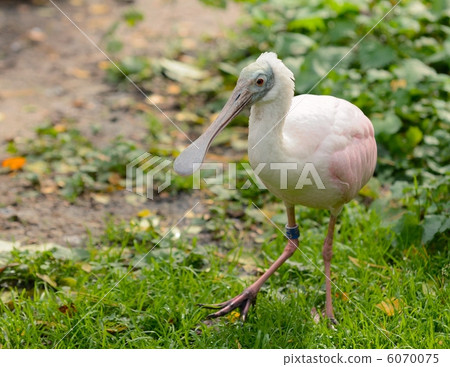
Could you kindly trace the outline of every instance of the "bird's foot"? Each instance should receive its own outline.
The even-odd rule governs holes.
[[[338,325],[339,323],[337,320],[334,316],[330,316],[332,317],[328,317],[329,322],[333,325]]]
[[[326,313],[324,316],[328,319],[329,322],[328,327],[334,330],[336,329],[335,326],[337,326],[339,323],[336,318],[335,318],[333,313],[329,314]]]
[[[220,317],[225,315],[237,308],[240,308],[240,316],[242,321],[245,321],[249,310],[251,305],[255,303],[259,289],[257,291],[255,288],[249,287],[237,296],[227,301],[217,304],[199,304],[200,307],[210,309],[218,309],[220,310],[207,316],[208,319]]]
[[[318,324],[320,321],[321,317],[327,320],[329,324],[328,324],[330,328],[335,329],[334,325],[335,326],[339,324],[339,323],[336,318],[335,318],[333,313],[329,314],[326,313],[324,309],[320,314],[314,306],[311,310],[311,315],[313,319],[314,323]]]

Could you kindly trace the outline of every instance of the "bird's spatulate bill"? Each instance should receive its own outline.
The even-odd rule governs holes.
[[[244,83],[239,83],[239,81],[231,96],[217,118],[200,137],[185,149],[175,160],[173,168],[179,174],[185,176],[193,174],[197,170],[199,169],[211,144],[214,139],[224,128],[230,121],[240,113],[249,102],[251,98],[251,94]]]

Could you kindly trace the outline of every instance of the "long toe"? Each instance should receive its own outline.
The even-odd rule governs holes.
[[[241,317],[242,321],[246,320],[251,305],[255,303],[257,293],[252,290],[246,289],[243,293],[225,302],[217,304],[199,304],[200,307],[211,309],[219,309],[219,311],[208,315],[207,319],[217,318],[225,315],[231,312],[237,308],[240,308],[241,312]]]
[[[255,303],[256,299],[252,301],[251,299],[248,299],[243,307],[241,307],[241,317],[243,322],[245,322],[247,317],[247,315],[251,305]]]
[[[241,296],[239,295],[227,301],[221,303],[215,304],[198,304],[199,307],[209,309],[221,309],[227,306]]]

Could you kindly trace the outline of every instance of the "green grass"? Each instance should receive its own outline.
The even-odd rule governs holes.
[[[210,325],[202,323],[208,312],[195,306],[200,302],[219,302],[236,295],[278,256],[286,243],[270,223],[257,223],[262,232],[257,238],[260,244],[249,245],[249,229],[242,233],[232,226],[215,242],[198,245],[197,238],[183,232],[179,238],[171,234],[158,244],[164,231],[151,227],[142,231],[138,224],[115,226],[110,224],[100,242],[91,244],[85,249],[58,249],[42,252],[14,251],[3,256],[2,264],[10,264],[0,272],[3,291],[0,306],[0,345],[4,348],[324,348],[449,348],[448,259],[445,248],[428,253],[424,247],[393,247],[393,233],[382,225],[378,214],[355,202],[348,205],[342,214],[335,240],[332,279],[348,297],[349,301],[336,290],[335,312],[340,323],[334,331],[323,318],[316,325],[310,311],[315,306],[320,312],[324,307],[324,278],[322,274],[321,248],[327,221],[327,212],[303,209],[299,215],[302,231],[301,249],[310,261],[299,250],[264,286],[246,324],[227,316]],[[398,309],[390,316],[375,305],[392,298],[398,299]],[[208,220],[210,232],[218,233],[222,219]],[[274,217],[282,224],[281,205]],[[137,262],[149,251],[142,261]]]

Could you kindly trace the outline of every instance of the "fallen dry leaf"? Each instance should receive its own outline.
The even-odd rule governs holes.
[[[436,295],[434,284],[430,282],[426,283],[422,283],[422,290],[425,295],[429,295],[434,296]]]
[[[133,193],[125,196],[125,201],[129,204],[135,206],[139,206],[145,203],[146,203],[147,198],[144,196],[137,195]]]
[[[317,324],[320,322],[320,316],[315,307],[314,306],[311,310],[311,315],[313,319],[313,321],[316,325]]]
[[[123,331],[128,329],[128,327],[124,325],[119,325],[109,328],[107,328],[106,331],[111,334],[115,334]]]
[[[21,264],[19,263],[9,263],[11,264],[7,264],[4,266],[0,267],[0,273],[2,273],[6,268],[19,266]]]
[[[91,4],[88,9],[90,14],[97,15],[102,15],[106,14],[110,12],[110,7],[104,4]]]
[[[50,194],[55,193],[58,189],[58,187],[55,182],[54,182],[50,180],[46,180],[41,184],[40,191],[43,194]]]
[[[116,172],[111,172],[108,178],[109,183],[116,186],[120,184],[121,178],[121,176]]]
[[[138,102],[134,104],[133,108],[137,111],[147,112],[151,112],[152,108],[144,103],[142,102]]]
[[[46,38],[46,36],[44,32],[38,27],[34,27],[29,31],[27,35],[28,39],[34,42],[43,42]]]
[[[144,209],[140,211],[137,214],[137,216],[143,218],[141,217],[146,217],[151,215],[151,213],[149,209]]]
[[[110,67],[111,63],[111,62],[107,60],[103,60],[103,61],[98,62],[97,67],[98,65],[98,68],[102,70],[106,70]]]
[[[188,212],[185,216],[185,218],[200,218],[202,217],[201,214],[194,213],[194,211],[190,211],[192,212]]]
[[[154,104],[159,105],[166,103],[167,99],[164,96],[156,94],[152,94],[147,97],[145,102],[148,104],[153,106]]]
[[[192,225],[193,226],[189,226],[186,231],[188,234],[195,235],[199,234],[203,229],[203,227],[202,226],[198,226]]]
[[[5,159],[2,163],[2,167],[4,167],[8,168],[13,171],[19,170],[20,169],[24,166],[26,162],[26,158],[24,157],[22,157],[18,156],[20,157],[13,157]]]
[[[81,269],[86,272],[89,273],[92,271],[92,267],[91,265],[87,263],[83,263],[81,266]]]
[[[88,79],[90,76],[90,71],[88,70],[77,68],[73,68],[68,71],[68,74],[73,76],[79,79]]]
[[[337,292],[336,294],[335,292],[335,297],[338,298],[340,298],[345,302],[349,301],[349,297],[347,293],[345,292]]]
[[[51,279],[48,275],[44,274],[43,275],[38,273],[36,273],[36,276],[47,283],[51,286],[55,288],[57,287],[57,286],[56,282]]]
[[[362,267],[362,265],[366,265],[370,267],[382,269],[387,269],[387,267],[385,266],[369,263],[350,256],[348,256],[349,260],[355,265],[358,267]]]
[[[161,59],[160,64],[164,71],[164,74],[170,79],[181,82],[186,82],[187,79],[196,80],[203,80],[209,77],[209,73],[208,72],[193,65],[184,63],[179,61],[167,59]]]
[[[3,290],[4,291],[0,292],[0,301],[7,307],[12,311],[15,307],[14,303],[13,294],[11,291],[7,291]]]
[[[65,124],[59,123],[60,124],[55,124],[54,127],[53,127],[55,131],[59,133],[67,131],[67,126]]]
[[[110,202],[110,198],[108,195],[97,193],[91,193],[91,197],[98,203],[105,205],[109,203]]]
[[[74,304],[72,303],[69,305],[63,305],[58,308],[58,310],[64,314],[66,314],[70,316],[77,312],[77,310]]]
[[[349,260],[355,265],[358,267],[361,267],[360,262],[361,261],[355,258],[350,256],[348,256]]]
[[[17,98],[29,96],[35,94],[35,90],[33,89],[23,89],[19,90],[6,90],[0,91],[0,97],[3,98],[7,99],[8,98]]]
[[[383,300],[383,301],[375,306],[384,312],[389,316],[393,316],[396,312],[401,314],[403,303],[402,301],[394,297],[392,298]]]
[[[168,94],[177,95],[181,93],[181,88],[178,84],[170,83],[167,87],[167,92]]]
[[[399,89],[404,88],[406,87],[407,83],[405,79],[395,79],[391,81],[390,84],[392,90],[395,91]]]
[[[179,112],[175,115],[175,119],[178,121],[183,122],[187,122],[200,123],[203,121],[202,120],[199,116],[194,113],[186,111]]]
[[[74,6],[80,6],[84,4],[83,0],[70,0],[70,4]]]

